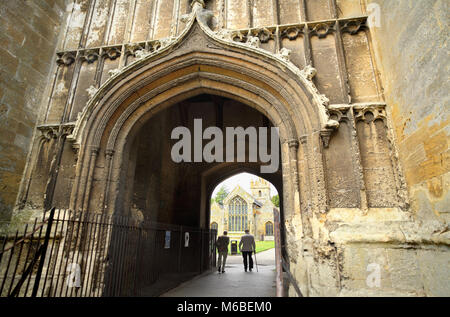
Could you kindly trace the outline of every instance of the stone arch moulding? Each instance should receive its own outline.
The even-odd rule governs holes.
[[[242,102],[262,112],[280,129],[280,139],[282,146],[282,164],[287,171],[283,170],[283,177],[290,174],[289,180],[283,180],[283,186],[294,194],[291,207],[286,201],[285,207],[297,211],[299,200],[297,153],[299,136],[311,139],[312,148],[320,148],[319,142],[315,137],[338,127],[338,122],[331,120],[327,109],[328,99],[319,93],[312,80],[316,70],[309,66],[301,70],[288,60],[289,52],[284,49],[275,55],[259,48],[257,38],[251,38],[245,43],[234,42],[231,38],[231,32],[223,29],[214,33],[208,26],[208,12],[198,2],[194,2],[192,14],[182,17],[186,24],[184,31],[176,38],[160,40],[159,49],[152,53],[142,50],[134,52],[137,60],[123,69],[110,72],[111,76],[98,90],[89,90],[91,98],[78,116],[73,132],[68,138],[78,150],[78,156],[75,180],[71,196],[70,208],[77,210],[89,208],[89,197],[97,158],[100,152],[105,155],[103,209],[108,209],[110,193],[116,190],[110,186],[111,180],[120,178],[119,171],[123,163],[117,152],[123,153],[131,136],[155,112],[196,94],[207,93],[225,96]]]

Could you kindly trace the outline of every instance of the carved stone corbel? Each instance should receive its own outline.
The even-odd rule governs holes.
[[[315,25],[310,27],[310,32],[309,32],[311,36],[316,36],[320,39],[327,38],[325,37],[333,32],[335,32],[335,28],[331,24],[327,23],[319,23]]]
[[[250,47],[259,48],[260,46],[260,39],[256,36],[247,36],[247,41],[243,44],[250,46]]]
[[[75,62],[76,56],[76,52],[60,52],[62,53],[57,53],[57,59],[56,61],[59,66],[69,66]]]
[[[292,51],[291,50],[286,48],[282,48],[277,55],[283,60],[287,62],[291,61],[290,60],[290,56]]]
[[[41,133],[41,137],[47,141],[49,141],[52,139],[56,139],[58,136],[59,130],[59,126],[57,125],[44,125],[42,126],[38,126],[37,128]]]
[[[258,37],[261,43],[266,43],[275,37],[274,36],[273,31],[270,30],[266,28],[263,28],[251,33]]]
[[[98,49],[91,49],[89,50],[83,51],[80,56],[80,60],[88,62],[90,64],[98,60],[99,56],[100,56],[99,51]]]
[[[102,56],[108,58],[112,60],[114,60],[120,57],[121,55],[121,47],[109,47],[104,49]]]
[[[366,20],[362,20],[358,19],[359,20],[353,20],[342,22],[340,23],[344,23],[339,25],[340,29],[342,33],[347,33],[351,35],[355,35],[361,31],[363,31],[367,29]]]
[[[291,41],[297,39],[298,37],[299,36],[304,34],[304,26],[290,26],[292,27],[288,27],[281,30],[281,39],[287,38]]]
[[[322,140],[323,146],[324,148],[328,148],[329,146],[329,142],[332,134],[334,130],[332,129],[324,129],[320,131],[320,136]]]
[[[68,123],[66,124],[62,124],[60,127],[61,135],[63,136],[67,136],[72,134],[74,129],[74,124],[72,123]]]
[[[145,43],[137,43],[133,44],[129,44],[125,46],[125,54],[128,56],[136,56],[137,58],[137,53],[140,52],[144,52],[145,50]]]

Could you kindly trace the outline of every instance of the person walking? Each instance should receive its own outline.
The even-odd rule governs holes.
[[[252,253],[256,250],[256,246],[254,236],[250,234],[248,229],[245,229],[245,234],[241,237],[239,245],[239,248],[243,256],[243,259],[245,272],[247,272],[247,268],[249,268],[250,273],[251,272],[253,268],[253,264]]]
[[[224,231],[222,236],[217,237],[216,246],[218,253],[218,272],[221,273],[225,273],[225,269],[226,261],[228,253],[228,245],[230,241],[230,239],[227,235],[227,231]]]

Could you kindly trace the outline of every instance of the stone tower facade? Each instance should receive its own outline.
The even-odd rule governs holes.
[[[251,181],[250,188],[252,196],[259,200],[266,202],[266,201],[271,199],[270,186],[270,184],[265,180],[261,178],[256,179],[258,180]]]
[[[274,221],[274,211],[275,207],[270,199],[270,196],[255,196],[252,188],[252,195],[246,191],[238,184],[227,196],[220,205],[216,201],[211,205],[210,220],[210,228],[216,228],[219,235],[227,230],[231,240],[239,241],[244,232],[247,228],[257,241],[270,240],[274,239],[273,229]],[[260,178],[259,180],[253,181],[251,186],[256,185],[256,194],[263,190],[270,191],[270,186],[268,182]],[[236,218],[235,213],[236,209],[239,209],[238,217],[240,218],[238,223],[232,223]],[[236,208],[236,201],[239,202],[239,208]],[[242,205],[245,205],[244,209]]]
[[[3,220],[24,221],[50,207],[122,215],[165,223],[208,228],[210,215],[209,197],[218,181],[242,171],[252,172],[272,182],[280,194],[284,253],[297,283],[305,296],[386,295],[409,295],[420,296],[449,295],[449,217],[448,82],[447,78],[448,0],[411,1],[349,0],[51,0],[45,1],[8,1],[1,5],[0,88],[0,210]],[[173,162],[170,157],[172,128],[182,126],[192,130],[195,118],[202,118],[207,126],[279,127],[280,167],[276,173],[261,175],[262,162]],[[367,283],[372,268],[376,266],[380,283]],[[291,286],[290,295],[297,295]]]

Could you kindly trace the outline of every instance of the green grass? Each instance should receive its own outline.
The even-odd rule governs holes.
[[[275,247],[274,241],[257,241],[255,242],[256,246],[256,253],[257,253],[271,249]],[[231,253],[231,243],[230,243],[228,248],[229,252],[230,255]],[[239,242],[238,244],[238,254],[242,254],[241,253],[239,249]]]

